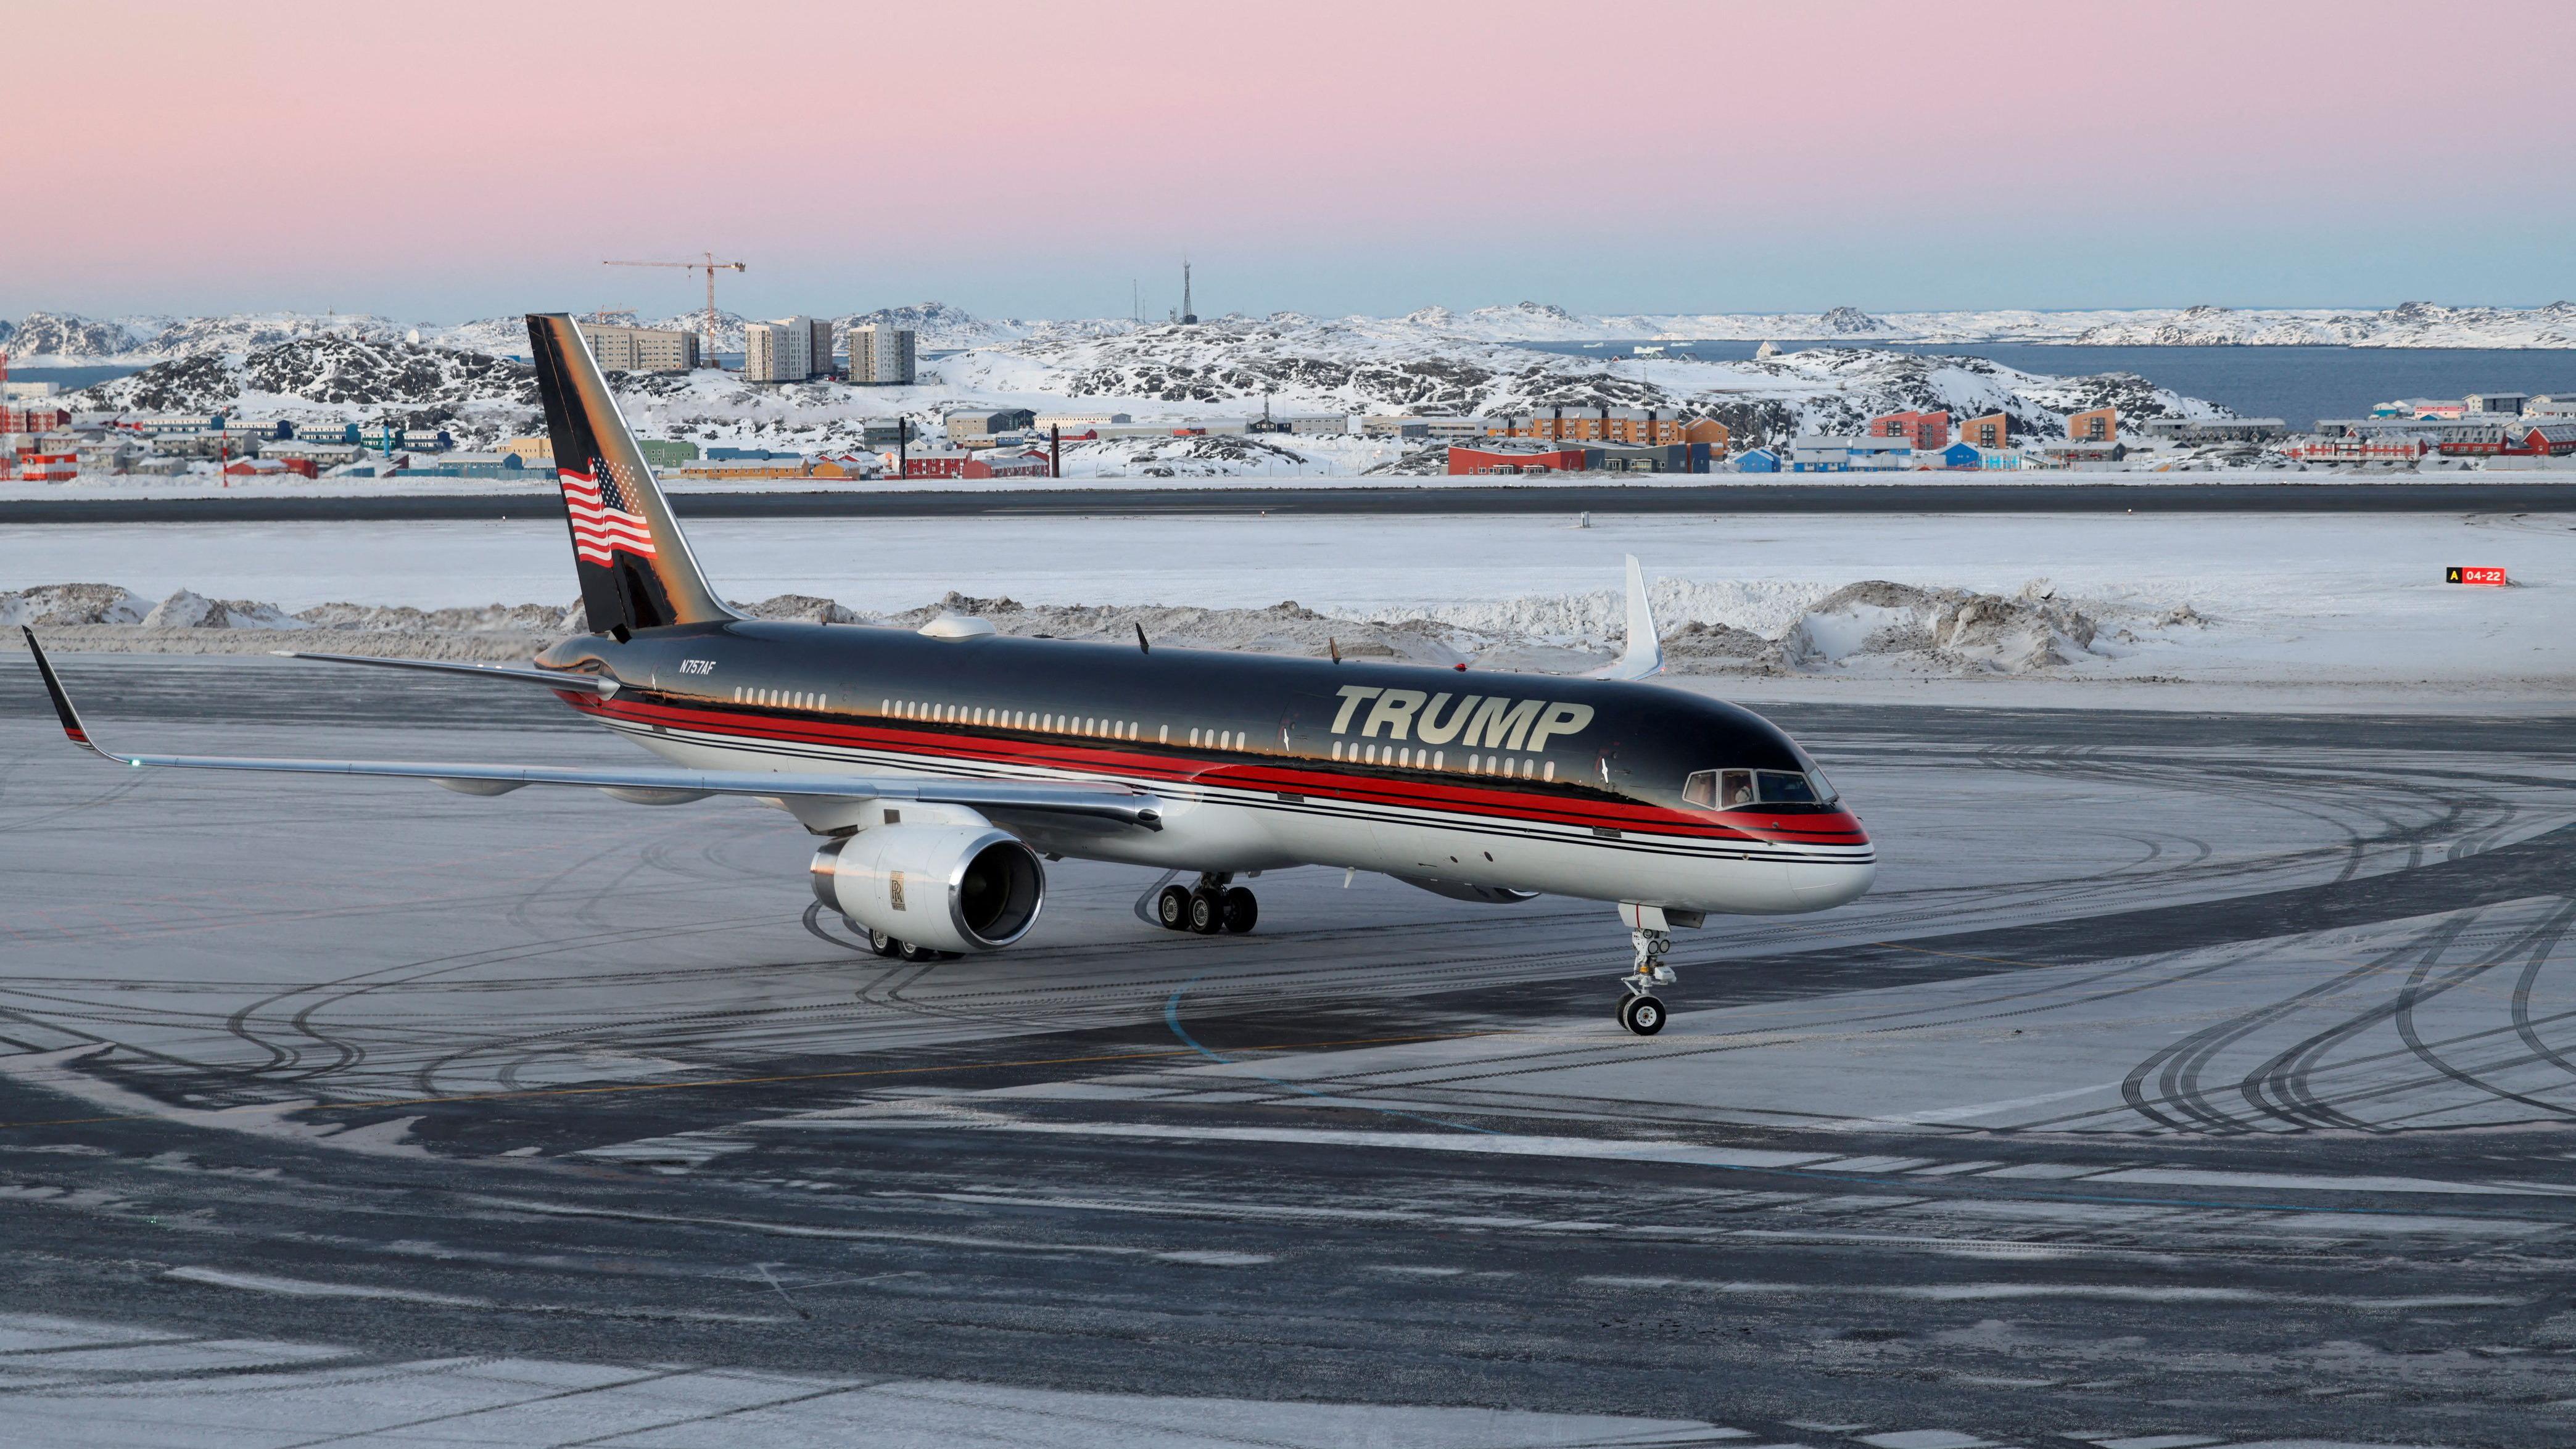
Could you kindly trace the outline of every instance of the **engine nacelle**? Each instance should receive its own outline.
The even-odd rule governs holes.
[[[915,945],[953,952],[996,950],[1021,940],[1037,919],[1044,899],[1044,871],[1038,855],[1018,839],[987,824],[901,824],[872,827],[826,843],[815,854],[809,868],[815,898],[859,925]]]

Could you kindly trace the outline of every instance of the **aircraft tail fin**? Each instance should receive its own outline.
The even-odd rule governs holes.
[[[568,314],[530,314],[527,318],[534,362],[587,613],[593,630],[621,637],[639,629],[735,618],[709,588],[668,505],[621,414],[584,337]]]
[[[1632,554],[1626,557],[1626,642],[1623,654],[1611,664],[1591,673],[1593,677],[1616,680],[1641,680],[1663,671],[1664,661],[1660,650],[1659,633],[1652,612],[1646,583],[1639,560]]]

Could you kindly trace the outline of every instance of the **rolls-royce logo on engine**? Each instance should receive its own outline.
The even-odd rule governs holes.
[[[1593,721],[1595,709],[1582,703],[1443,693],[1347,685],[1338,691],[1341,703],[1330,732],[1336,735],[1349,733],[1356,721],[1361,738],[1379,738],[1382,725],[1390,741],[1416,740],[1433,745],[1458,744],[1461,748],[1539,751],[1552,736],[1578,734]],[[1363,718],[1360,707],[1372,701]]]

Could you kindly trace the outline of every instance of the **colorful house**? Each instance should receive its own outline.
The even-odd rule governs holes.
[[[1873,438],[1905,438],[1916,452],[1935,452],[1947,446],[1950,440],[1950,416],[1946,410],[1927,411],[1903,411],[1887,414],[1870,420],[1865,432]]]

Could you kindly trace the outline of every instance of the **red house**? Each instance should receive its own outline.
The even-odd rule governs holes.
[[[1047,454],[1034,450],[1019,452],[999,450],[976,452],[954,449],[913,451],[903,458],[903,478],[950,478],[968,480],[1043,478],[1050,474]]]
[[[276,478],[290,475],[310,479],[318,478],[318,470],[312,460],[303,458],[274,459],[252,458],[235,460],[225,465],[222,471],[225,479]]]
[[[1448,452],[1448,474],[1455,476],[1583,471],[1596,451],[1580,447],[1553,446],[1524,443],[1516,445],[1499,441],[1483,445],[1453,445]]]
[[[71,416],[66,409],[44,404],[21,406],[0,404],[0,433],[39,433],[67,426]]]
[[[18,478],[23,481],[68,482],[76,478],[78,471],[78,460],[75,454],[47,454],[30,452],[21,456]]]

